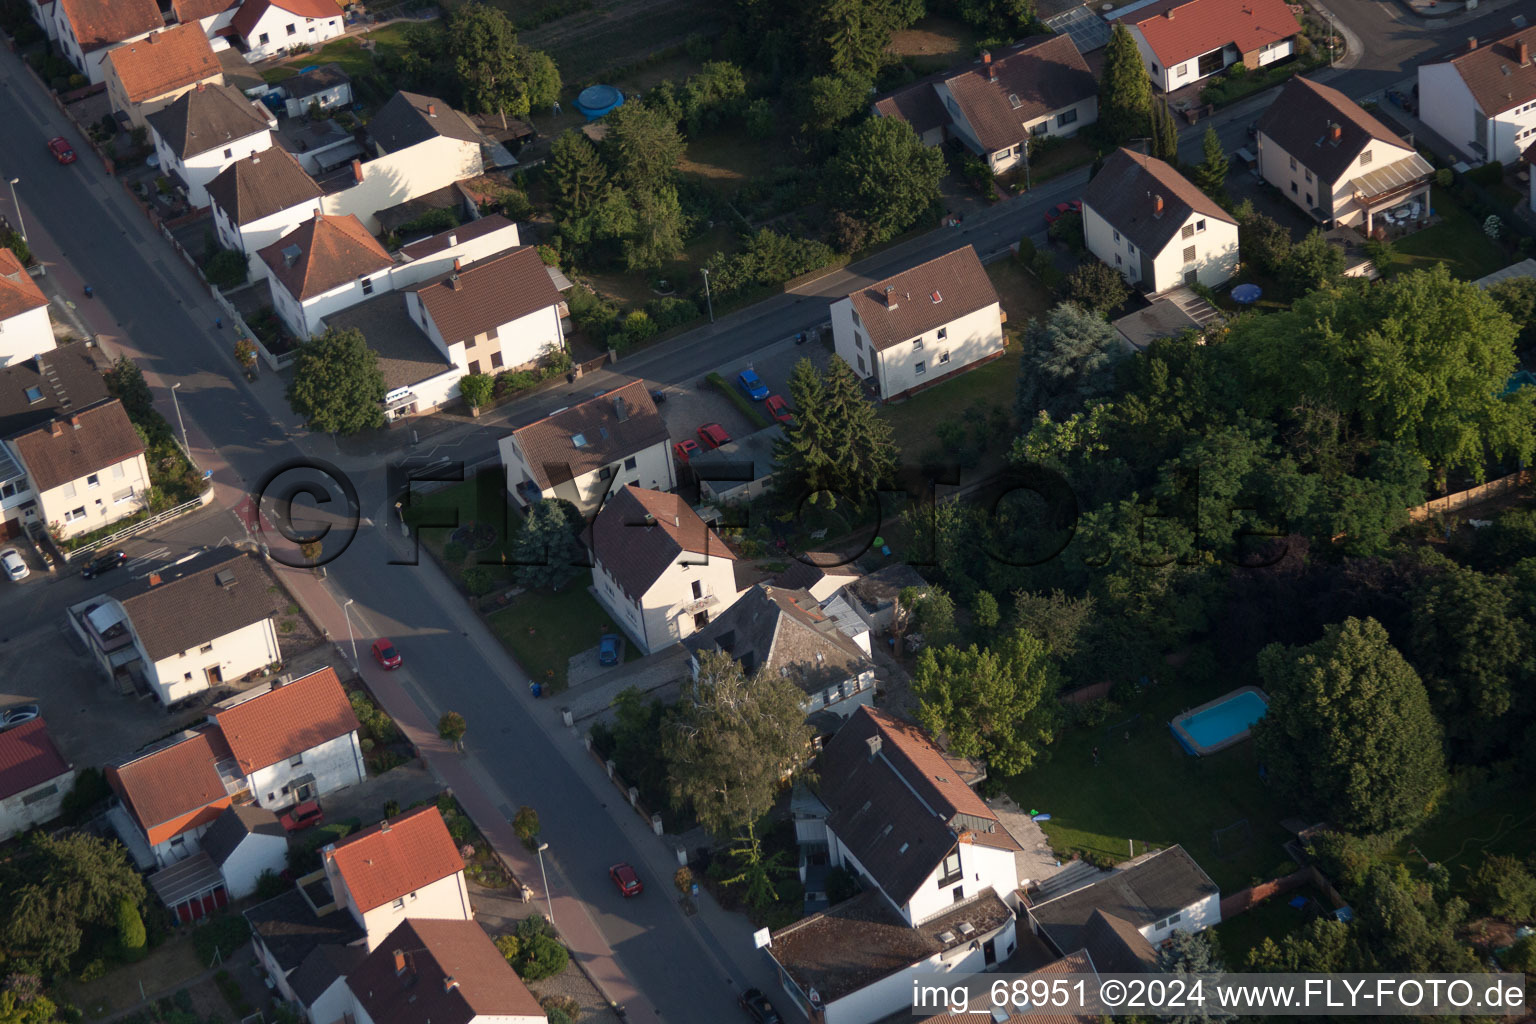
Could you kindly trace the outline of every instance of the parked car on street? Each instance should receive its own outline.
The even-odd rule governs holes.
[[[609,633],[601,637],[599,647],[599,665],[604,666],[618,665],[620,653],[621,639],[617,634]]]
[[[731,438],[721,425],[717,423],[708,423],[698,428],[697,433],[699,439],[706,448],[715,449],[730,442]]]
[[[372,655],[381,667],[387,670],[391,670],[399,668],[403,662],[401,656],[391,641],[385,638],[381,638],[374,641],[371,648]]]
[[[1044,215],[1045,223],[1048,227],[1062,216],[1068,213],[1081,213],[1082,207],[1082,201],[1079,199],[1060,203]]]
[[[742,993],[738,998],[739,1005],[756,1024],[781,1024],[781,1018],[764,993],[756,988],[751,988]]]
[[[755,401],[765,400],[769,394],[768,389],[753,370],[748,369],[740,372],[738,376],[738,386],[745,395]]]
[[[697,455],[701,450],[697,442],[691,439],[685,439],[674,444],[673,448],[675,457],[679,461],[686,463],[693,455]]]
[[[16,548],[7,548],[0,552],[0,563],[9,579],[13,581],[19,581],[30,575],[30,570]]]
[[[290,833],[298,832],[322,824],[324,820],[323,810],[317,802],[311,801],[298,804],[280,816],[280,823],[285,830]]]
[[[58,163],[62,165],[67,165],[76,161],[77,157],[69,142],[60,135],[48,140],[47,147]]]
[[[627,897],[633,897],[643,892],[643,885],[634,869],[628,863],[621,863],[611,867],[609,871],[611,877],[621,894]]]
[[[128,560],[125,552],[119,550],[99,555],[84,566],[81,572],[82,579],[92,579],[121,566]]]
[[[771,395],[766,400],[765,407],[774,420],[781,424],[789,425],[793,423],[794,419],[785,399],[778,395]]]

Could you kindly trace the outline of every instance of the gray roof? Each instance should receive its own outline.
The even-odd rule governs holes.
[[[276,815],[271,811],[252,804],[230,806],[222,812],[202,838],[201,846],[216,865],[222,866],[248,836],[253,834],[277,837],[286,841],[286,835]]]
[[[1088,922],[1097,910],[1127,923],[1136,929],[1150,925],[1220,892],[1219,888],[1180,846],[1174,846],[1130,862],[1108,877],[1083,888],[1030,908],[1029,912],[1058,951],[1080,949],[1086,945]]]
[[[1123,338],[1138,350],[1145,348],[1157,339],[1175,337],[1190,329],[1199,329],[1200,323],[1190,316],[1175,302],[1167,298],[1161,298],[1154,301],[1148,306],[1113,321],[1113,325]]]
[[[684,641],[692,652],[720,649],[731,655],[749,676],[763,669],[787,678],[809,694],[819,693],[873,667],[861,650],[822,613],[816,600],[808,593],[759,584],[748,591],[707,626]]]
[[[1132,242],[1149,253],[1158,254],[1177,236],[1192,212],[1235,225],[1234,218],[1166,162],[1122,147],[1112,154],[1084,190],[1081,201]],[[1159,196],[1163,202],[1162,212],[1157,212],[1155,200]]]
[[[477,144],[482,142],[479,134],[463,115],[440,98],[399,91],[370,120],[367,127],[370,137],[388,154],[439,137],[446,137]]]
[[[291,98],[302,99],[323,92],[342,84],[351,84],[351,79],[338,63],[329,63],[301,73],[283,82],[282,87]]]
[[[774,585],[791,589],[808,589],[826,577],[839,577],[843,586],[862,575],[862,569],[852,560],[833,552],[808,551],[792,555],[789,566],[778,574],[773,581]]]
[[[83,345],[71,345],[49,351],[31,359],[0,369],[0,437],[9,437],[35,427],[60,415],[75,413],[110,398],[105,381]],[[39,397],[34,402],[27,392],[34,387]]]
[[[369,346],[376,354],[387,392],[417,384],[449,371],[453,365],[423,332],[409,313],[404,292],[395,291],[383,294],[344,310],[326,315],[324,321],[328,328],[356,328],[361,331]]]
[[[925,590],[930,585],[916,570],[904,563],[893,563],[861,577],[848,584],[843,592],[856,598],[866,611],[875,612],[896,601],[901,591],[909,587]]]
[[[306,1007],[311,1006],[332,984],[351,973],[367,956],[366,945],[316,945],[289,978],[289,983],[295,994]]]
[[[274,603],[266,588],[273,582],[263,566],[246,553],[229,546],[212,549],[189,560],[149,574],[111,592],[122,605],[148,657],[157,661],[198,647],[272,615]]]
[[[245,911],[245,917],[262,944],[285,974],[298,969],[316,948],[328,945],[346,946],[362,941],[366,935],[349,912],[338,910],[319,917],[302,892],[295,888],[282,895]]]
[[[1136,973],[1153,971],[1156,967],[1156,953],[1147,939],[1129,922],[1096,909],[1083,929],[1084,945],[1093,962],[1100,970],[1110,973]]]
[[[274,146],[233,163],[207,184],[206,189],[213,203],[221,208],[236,225],[245,225],[285,209],[319,199],[324,192],[291,153],[280,147]]]
[[[157,135],[164,139],[173,153],[184,159],[221,147],[230,142],[269,130],[270,122],[254,103],[233,87],[219,85],[198,87],[182,95],[168,106],[149,115],[147,120]]]

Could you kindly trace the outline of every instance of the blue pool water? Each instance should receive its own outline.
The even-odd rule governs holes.
[[[1248,690],[1237,694],[1219,704],[1204,710],[1179,722],[1180,727],[1201,747],[1211,747],[1243,732],[1265,716],[1268,704],[1258,693]]]

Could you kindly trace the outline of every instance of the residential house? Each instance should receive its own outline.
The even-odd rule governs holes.
[[[873,632],[883,632],[891,630],[905,610],[901,608],[900,597],[903,590],[912,589],[925,595],[929,585],[917,571],[906,564],[897,562],[884,566],[845,585],[840,591]]]
[[[143,441],[119,400],[113,398],[18,434],[5,441],[17,465],[25,472],[39,515],[56,538],[67,538],[96,530],[146,508],[151,484]]]
[[[220,86],[225,83],[222,67],[201,27],[194,23],[180,25],[152,33],[141,40],[120,46],[108,52],[103,68],[107,91],[114,112],[125,117],[134,127],[146,125],[146,117],[168,105],[183,94],[199,85]]]
[[[606,496],[631,483],[652,490],[672,490],[677,483],[667,429],[643,380],[633,382],[559,411],[500,438],[499,446],[510,495],[519,508],[545,498],[559,498],[572,502],[584,513],[594,510]]]
[[[74,768],[63,757],[48,731],[45,719],[38,717],[0,733],[0,841],[4,841],[35,826],[51,820],[60,813],[64,797],[72,791],[75,777]]]
[[[809,593],[760,584],[742,593],[730,607],[717,614],[708,624],[685,639],[694,676],[698,675],[700,654],[717,649],[730,655],[749,677],[761,671],[790,680],[806,694],[803,706],[809,715],[826,709],[846,718],[874,700],[875,667],[863,650],[828,617]]]
[[[302,47],[319,47],[327,41],[344,33],[343,12],[335,0],[244,0],[233,16],[229,26],[244,44],[246,59],[254,63]]]
[[[10,540],[25,529],[36,535],[48,524],[41,515],[37,498],[26,470],[8,440],[52,421],[56,417],[109,401],[106,385],[85,346],[71,345],[56,350],[39,352],[25,361],[14,361],[0,370],[0,442],[0,469],[0,540]]]
[[[493,213],[426,237],[406,242],[394,255],[396,262],[392,275],[396,288],[406,288],[452,271],[456,263],[460,271],[482,261],[508,252],[521,246],[519,231],[516,224],[500,213]]]
[[[1096,948],[1094,960],[1103,970],[1146,969],[1155,962],[1154,948],[1175,931],[1196,932],[1221,923],[1219,888],[1180,845],[1140,856],[1119,866],[1113,873],[1074,890],[1027,907],[1031,929],[1057,951]]]
[[[1011,1012],[1008,1005],[994,998],[990,988],[978,987],[964,1008],[953,1008],[916,1020],[912,1024],[982,1024],[989,1019],[995,1024],[1098,1024],[1103,1018],[1099,1015],[1032,1004],[1028,999],[1013,1000],[1010,987]],[[1015,976],[1027,986],[1038,985],[1033,991],[1040,992],[1062,991],[1054,986],[1065,982],[1070,985],[1077,975],[1097,976],[1100,970],[1110,971],[1114,969],[1098,966],[1088,950],[1082,950],[1061,958],[1034,970]],[[1026,986],[1021,992],[1032,991]]]
[[[325,213],[356,215],[372,232],[380,229],[377,213],[485,172],[481,136],[465,116],[438,98],[399,91],[373,115],[367,126],[371,160],[354,163],[351,175],[346,175],[326,197]]]
[[[417,321],[411,318],[406,306],[406,292],[386,291],[338,312],[325,315],[324,327],[328,329],[355,329],[361,332],[376,357],[386,391],[382,405],[386,420],[391,421],[431,412],[457,397],[465,368],[455,364],[433,343]],[[387,279],[376,279],[387,283],[393,281],[393,274]]]
[[[342,1019],[364,1024],[546,1024],[545,1011],[480,925],[468,920],[435,920],[415,918],[400,923],[345,979],[352,998],[351,1012]]]
[[[1131,7],[1123,19],[1137,45],[1148,73],[1157,90],[1171,92],[1218,73],[1239,62],[1252,71],[1294,55],[1301,26],[1284,0],[1158,0],[1150,4]]]
[[[1155,296],[1184,284],[1196,283],[1212,288],[1228,280],[1235,271],[1239,256],[1238,228],[1235,219],[1167,163],[1122,147],[1112,154],[1084,191],[1082,216],[1086,247],[1103,262],[1118,269],[1132,285]]]
[[[229,753],[216,729],[188,730],[106,768],[105,777],[117,799],[108,816],[110,821],[140,869],[168,866],[199,852],[201,836],[246,787],[230,763]]]
[[[141,676],[155,697],[167,706],[201,692],[258,672],[282,660],[273,619],[273,602],[266,588],[274,582],[261,564],[250,555],[228,546],[204,552],[120,586],[102,597],[85,601],[71,609],[71,623],[110,681],[121,675]]]
[[[32,19],[44,32],[47,38],[51,41],[57,38],[58,29],[55,19],[55,5],[54,0],[27,0],[28,12]]]
[[[288,837],[274,813],[249,804],[226,806],[198,840],[199,850],[150,874],[146,883],[180,924],[190,924],[256,891],[263,873],[279,874],[287,868]]]
[[[796,821],[801,844],[826,849],[832,863],[858,876],[866,891],[850,900],[772,934],[767,951],[775,961],[785,991],[803,1012],[819,1011],[826,1024],[866,1024],[910,1008],[913,979],[942,970],[955,981],[1006,961],[1017,945],[1013,907],[1017,904],[1016,841],[971,787],[986,776],[979,764],[945,755],[917,728],[866,706],[856,711],[823,749],[817,772],[824,822]]]
[[[1427,218],[1433,168],[1413,147],[1338,90],[1298,76],[1289,79],[1257,124],[1258,163],[1261,176],[1316,221],[1328,226],[1353,226],[1370,235],[1385,210],[1418,202]]]
[[[257,252],[265,264],[276,312],[296,338],[306,340],[323,332],[322,319],[328,314],[356,304],[377,292],[390,290],[389,271],[394,264],[386,251],[355,216],[335,216],[317,212],[307,221]]]
[[[19,259],[9,248],[0,248],[0,369],[55,349],[48,300]]]
[[[771,486],[776,463],[775,448],[784,437],[783,425],[776,424],[737,438],[717,448],[702,450],[690,456],[687,466],[694,480],[698,483],[701,500],[716,504],[736,504],[749,501],[767,492]]]
[[[350,77],[339,64],[330,63],[311,68],[283,81],[280,86],[286,95],[285,110],[289,117],[301,117],[315,108],[323,112],[345,107],[353,103],[353,91]]]
[[[147,118],[161,170],[185,189],[190,203],[199,208],[210,205],[206,185],[232,163],[271,148],[275,118],[230,85],[198,85]]]
[[[213,221],[219,244],[225,248],[241,252],[247,257],[249,277],[254,280],[268,275],[267,265],[259,253],[321,212],[323,191],[292,154],[279,146],[273,146],[232,163],[205,186],[212,207]]]
[[[103,63],[108,52],[114,47],[140,39],[165,27],[166,22],[155,0],[53,0],[53,31],[48,34],[56,42],[59,52],[92,84],[101,83],[104,77]]]
[[[428,918],[472,921],[473,914],[464,877],[464,862],[436,806],[426,806],[380,822],[322,850],[325,878],[336,904],[347,911],[366,934],[368,950],[373,951],[405,918]]]
[[[1451,59],[1418,65],[1418,118],[1445,140],[1473,161],[1498,161],[1506,165],[1514,163],[1536,138],[1536,67],[1530,57],[1536,45],[1536,27],[1522,27],[1482,45],[1472,36]]]
[[[863,572],[853,560],[832,552],[820,551],[808,551],[791,556],[789,565],[772,580],[774,586],[792,590],[805,590],[818,602],[826,602],[846,586],[863,576]]]
[[[303,959],[291,977],[290,984],[296,1001],[304,1007],[309,1021],[344,1021],[353,1008],[353,996],[346,980],[369,956],[365,944],[359,943],[347,946],[328,944],[317,946]],[[340,914],[348,923],[353,924],[347,915]]]
[[[307,876],[287,892],[248,909],[243,913],[250,926],[257,959],[283,1000],[303,1006],[311,1022],[337,1022],[350,1010],[351,998],[344,980],[367,956],[364,932],[349,913],[341,912],[323,891],[323,885]]]
[[[874,379],[881,400],[898,398],[1003,355],[1005,348],[1000,300],[973,247],[968,245],[860,289],[831,304],[830,313],[836,353],[863,379]]]
[[[182,25],[196,24],[201,28],[216,52],[230,48],[229,27],[239,8],[239,0],[171,0],[170,5],[176,21]]]
[[[446,273],[411,288],[406,295],[407,309],[437,347],[471,374],[534,368],[565,349],[560,316],[561,299],[536,248],[527,246],[465,266],[451,266]]]
[[[366,768],[357,733],[360,726],[334,669],[327,667],[291,681],[277,680],[264,689],[248,691],[219,705],[210,716],[219,729],[257,804],[267,809],[281,809],[366,780]]]
[[[599,600],[643,652],[652,654],[699,630],[730,607],[739,595],[734,554],[679,495],[640,488],[632,482],[612,494],[592,523],[591,537],[593,556],[593,590]]]

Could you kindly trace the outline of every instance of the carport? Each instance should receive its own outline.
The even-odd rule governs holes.
[[[223,877],[207,852],[200,852],[193,856],[156,872],[148,878],[149,885],[181,924],[188,924],[210,915],[216,910],[228,906],[229,900]]]

